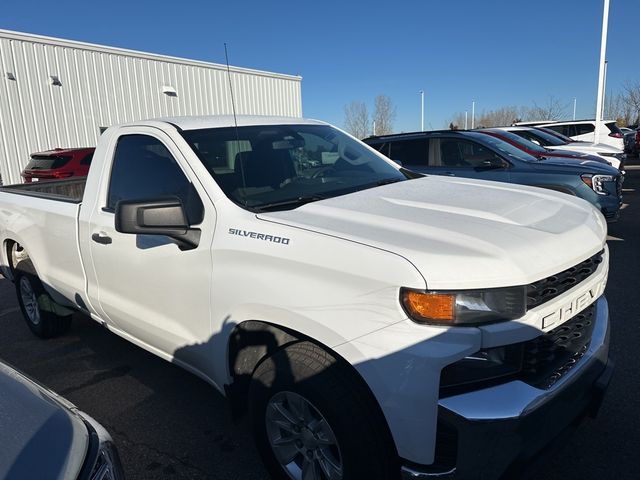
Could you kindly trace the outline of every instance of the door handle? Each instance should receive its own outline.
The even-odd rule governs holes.
[[[94,233],[92,236],[92,239],[94,242],[107,245],[112,243],[112,238],[102,232],[98,233]]]
[[[447,176],[455,176],[455,173],[451,172],[444,172],[444,175]]]

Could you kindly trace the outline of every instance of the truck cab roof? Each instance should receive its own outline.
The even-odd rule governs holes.
[[[144,125],[152,125],[157,122],[162,122],[170,124],[182,130],[192,130],[214,128],[242,127],[246,126],[267,125],[299,124],[320,125],[324,125],[327,123],[316,120],[297,117],[273,116],[247,115],[237,115],[234,119],[234,115],[205,115],[203,116],[186,116],[164,117],[142,121],[137,121],[119,125],[122,126],[133,125],[137,126]]]

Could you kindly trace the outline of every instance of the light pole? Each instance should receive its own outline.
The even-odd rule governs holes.
[[[604,0],[604,4],[602,24],[602,30],[600,56],[599,73],[596,107],[596,111],[594,141],[598,143],[601,130],[602,111],[604,92],[605,62],[608,24],[609,6],[609,0]]]
[[[464,127],[466,131],[468,128],[468,111],[465,111],[465,127]]]
[[[424,91],[420,89],[419,93],[421,96],[421,131],[424,131]]]
[[[576,120],[576,113],[577,99],[578,98],[574,97],[573,102],[573,120]]]
[[[606,95],[607,69],[608,71],[608,61],[606,60],[605,59],[604,68],[603,86],[602,93],[602,115],[604,119],[605,113],[606,105],[605,101]]]
[[[475,101],[472,101],[472,108],[471,125],[471,129],[473,130],[475,126]]]

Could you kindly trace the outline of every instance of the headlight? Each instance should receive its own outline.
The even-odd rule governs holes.
[[[608,157],[616,157],[614,158],[620,159],[624,158],[624,154],[622,153],[604,152],[600,152],[602,153],[598,153],[598,155]]]
[[[96,421],[84,412],[78,412],[84,419],[89,431],[90,437],[90,444],[89,448],[83,469],[90,472],[88,476],[82,474],[82,478],[88,478],[88,480],[124,480],[124,475],[118,452],[109,433]]]
[[[455,291],[419,291],[405,288],[401,289],[401,302],[409,317],[418,323],[448,325],[476,325],[511,320],[522,317],[526,312],[526,294],[524,286],[479,290]]]
[[[581,176],[582,181],[591,188],[599,195],[608,195],[609,193],[605,188],[605,183],[615,181],[614,176],[610,175],[599,175],[585,174]]]
[[[104,442],[100,444],[100,449],[96,463],[90,477],[90,480],[120,480],[124,479],[122,469],[117,451],[111,442]]]

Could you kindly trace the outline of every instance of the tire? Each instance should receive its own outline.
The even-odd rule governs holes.
[[[371,480],[394,479],[399,478],[399,463],[393,442],[382,414],[366,386],[349,365],[343,364],[323,349],[309,342],[299,342],[285,347],[260,363],[253,374],[249,390],[249,406],[253,431],[258,449],[272,478],[282,480],[303,479],[302,469],[311,469],[316,475],[304,476],[305,480],[364,479]],[[272,443],[281,443],[273,448]]]
[[[58,305],[45,290],[31,261],[27,259],[21,261],[16,265],[14,273],[14,280],[19,306],[28,327],[37,336],[43,338],[52,338],[67,332],[71,324],[71,316],[65,308]]]

